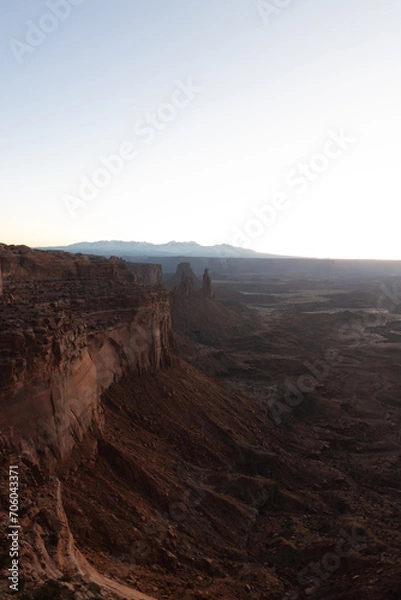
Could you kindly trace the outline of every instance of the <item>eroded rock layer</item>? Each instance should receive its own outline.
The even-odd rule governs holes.
[[[93,424],[101,425],[99,406],[100,393],[124,374],[157,369],[168,360],[168,352],[171,330],[168,294],[161,288],[150,289],[137,284],[135,277],[126,263],[118,259],[92,258],[32,251],[24,247],[9,248],[2,246],[1,260],[4,283],[0,321],[0,421],[13,429],[15,437],[29,449],[40,449],[56,458],[65,457]]]
[[[122,260],[35,251],[23,246],[0,246],[0,252],[0,400],[0,448],[3,461],[11,460],[19,465],[25,488],[25,497],[23,527],[28,531],[22,541],[23,582],[39,585],[50,579],[58,580],[66,576],[87,591],[89,583],[98,582],[108,598],[139,598],[144,596],[98,577],[76,549],[63,508],[59,477],[72,450],[79,447],[86,434],[90,432],[96,446],[103,427],[101,393],[125,375],[153,371],[170,362],[171,321],[168,293],[159,286],[158,269],[151,270],[152,264],[143,275],[151,275],[153,287],[146,287],[133,268]],[[46,540],[49,535],[54,537],[51,553]],[[38,492],[43,484],[47,493],[43,496]]]
[[[118,258],[109,260],[0,247],[4,292],[0,302],[0,434],[0,532],[8,531],[8,465],[18,465],[20,480],[20,595],[23,600],[150,600],[292,600],[332,598],[339,600],[398,600],[401,595],[400,547],[400,395],[399,368],[401,357],[399,305],[378,315],[375,286],[323,281],[253,281],[217,283],[217,300],[207,295],[171,295],[175,346],[172,354],[169,300],[163,288],[141,286],[138,274]],[[16,596],[7,587],[8,547],[0,544],[0,599]],[[339,337],[344,327],[351,329],[352,339]],[[398,287],[389,283],[393,302]]]

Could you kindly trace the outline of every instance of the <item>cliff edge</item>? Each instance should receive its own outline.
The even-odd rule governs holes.
[[[44,583],[50,576],[57,581],[64,576],[83,582],[84,590],[93,581],[104,590],[104,598],[147,598],[142,595],[97,576],[76,549],[63,508],[59,476],[71,453],[89,433],[96,444],[103,427],[102,393],[124,376],[154,371],[170,363],[171,323],[168,293],[160,286],[148,287],[138,281],[138,276],[129,264],[118,258],[109,259],[56,252],[35,251],[25,246],[6,246],[1,244],[0,251],[0,447],[2,462],[12,461],[20,466],[26,488],[23,527],[31,533],[23,537],[22,550],[25,565],[24,582]],[[45,546],[46,531],[58,532],[53,554]],[[45,483],[48,490],[46,503],[35,495],[35,487]]]

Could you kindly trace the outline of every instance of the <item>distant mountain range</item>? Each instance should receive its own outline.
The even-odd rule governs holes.
[[[203,246],[193,241],[187,242],[180,242],[172,241],[165,244],[154,244],[145,242],[103,241],[95,242],[81,242],[66,246],[39,248],[42,250],[59,250],[74,253],[79,253],[106,256],[106,257],[115,256],[127,258],[170,257],[190,257],[227,258],[277,258],[277,255],[259,253],[252,250],[233,246],[225,244],[210,246]]]

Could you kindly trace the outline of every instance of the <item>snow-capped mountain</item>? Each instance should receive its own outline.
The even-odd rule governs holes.
[[[275,256],[270,254],[262,254],[245,248],[237,247],[225,244],[210,246],[203,246],[193,241],[183,242],[171,241],[167,243],[158,245],[146,242],[139,242],[133,241],[129,242],[119,241],[98,241],[96,242],[83,242],[61,247],[41,248],[44,250],[60,250],[75,253],[93,254],[105,256],[144,257],[166,257],[170,256],[191,257],[230,258],[266,258]]]

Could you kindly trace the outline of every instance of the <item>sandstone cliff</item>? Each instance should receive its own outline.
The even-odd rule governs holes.
[[[95,436],[103,427],[101,394],[124,375],[154,371],[170,362],[171,322],[168,292],[159,287],[147,287],[140,283],[131,266],[121,260],[34,251],[24,246],[12,247],[0,245],[0,263],[4,293],[0,297],[0,446],[3,461],[12,456],[26,471],[26,479],[32,483],[29,493],[34,493],[36,472],[48,479],[48,486],[57,501],[50,509],[52,528],[61,531],[56,555],[43,557],[43,525],[35,521],[41,502],[36,498],[34,502],[35,510],[25,524],[33,533],[29,544],[25,538],[24,552],[27,564],[33,566],[27,580],[52,575],[57,578],[65,574],[65,562],[76,564],[69,577],[89,571],[78,557],[67,525],[64,521],[60,492],[56,493],[59,471],[73,450],[90,430]],[[110,597],[139,598],[135,593],[112,589]],[[153,285],[158,284],[158,268],[145,270],[152,278]]]
[[[160,264],[137,263],[127,262],[128,266],[131,270],[136,276],[139,282],[141,282],[147,285],[155,286],[159,286],[163,285],[163,279],[162,268]]]
[[[4,282],[4,293],[2,301],[0,321],[0,422],[13,428],[15,438],[20,439],[24,446],[39,448],[55,457],[64,457],[93,423],[100,423],[99,398],[102,391],[124,374],[157,369],[167,361],[171,330],[169,301],[166,291],[138,286],[129,266],[119,259],[107,259],[38,252],[22,247],[8,249],[3,246],[0,253]]]
[[[339,370],[287,411],[281,408],[287,397],[279,391],[285,376],[303,374],[307,357],[314,375],[322,369],[315,353],[337,338],[339,328],[350,318],[343,310],[325,317],[327,298],[320,295],[315,316],[301,294],[303,309],[294,303],[292,284],[272,311],[271,287],[276,285],[282,297],[282,281],[267,283],[262,318],[254,317],[247,307],[251,294],[247,293],[239,313],[214,300],[206,272],[202,294],[171,295],[175,336],[174,353],[170,359],[170,322],[168,302],[164,289],[144,287],[122,262],[37,253],[25,248],[1,248],[1,263],[6,273],[0,308],[1,369],[0,436],[0,531],[9,530],[8,465],[18,465],[20,481],[20,599],[25,600],[149,600],[149,596],[160,600],[324,598],[401,598],[399,478],[400,461],[395,416],[399,387],[396,345],[376,340],[351,349],[345,341]],[[16,597],[6,586],[10,559],[6,542],[0,545],[0,599]],[[395,336],[400,324],[390,312],[379,330],[381,335]],[[333,306],[344,306],[336,282],[331,292]],[[331,566],[340,546],[342,555],[334,572]],[[327,565],[320,580],[315,580],[316,567]],[[310,301],[310,280],[304,284]]]
[[[168,281],[168,288],[172,291],[178,286],[182,283],[183,279],[192,279],[192,286],[195,291],[199,290],[201,286],[201,282],[193,271],[189,262],[182,262],[177,265],[176,273]]]
[[[173,328],[175,332],[202,343],[210,343],[221,344],[227,335],[245,333],[249,324],[239,314],[216,301],[208,268],[204,270],[201,288],[200,283],[193,272],[189,263],[181,263],[178,267],[175,275],[169,282],[170,287],[177,281],[171,293],[171,308]],[[196,277],[196,286],[194,281]]]

